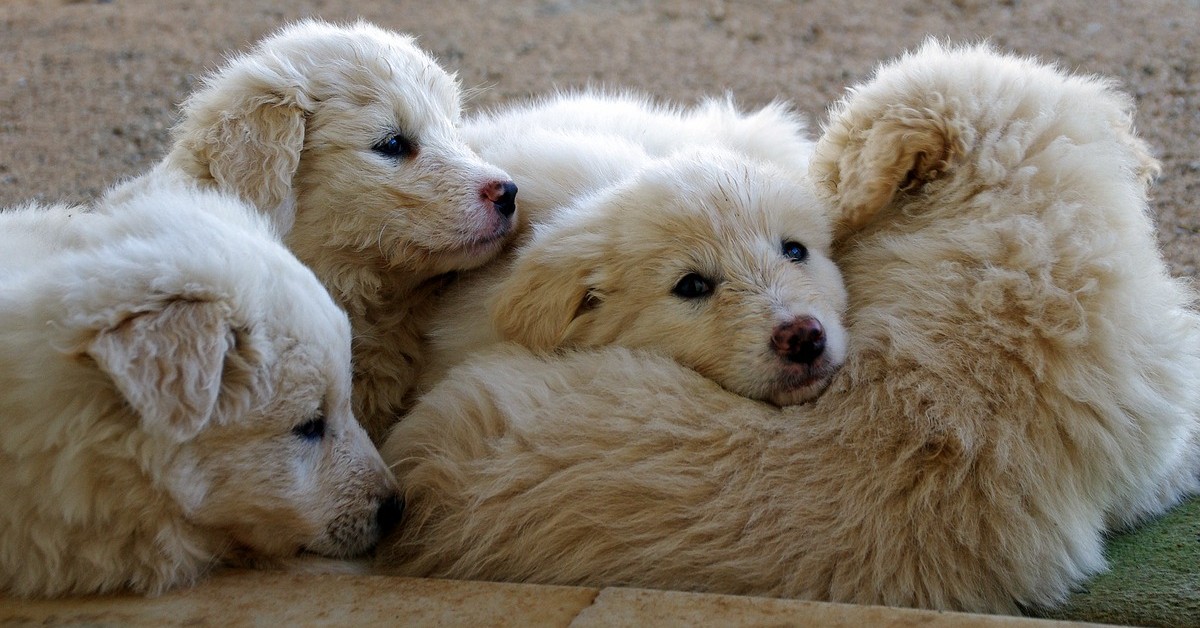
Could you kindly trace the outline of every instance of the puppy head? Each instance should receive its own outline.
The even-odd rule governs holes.
[[[498,252],[511,229],[516,187],[504,172],[480,160],[459,137],[460,93],[457,81],[414,44],[414,39],[361,23],[343,27],[306,20],[282,29],[211,75],[183,107],[168,164],[195,179],[238,194],[269,215],[277,230],[304,260],[320,250],[343,252],[346,263],[375,265],[428,276],[480,265]]]
[[[103,314],[107,322],[86,342],[85,350],[134,413],[147,444],[136,452],[145,471],[174,499],[187,522],[265,556],[287,556],[303,550],[334,556],[358,555],[373,546],[398,513],[394,480],[350,410],[350,325],[314,276],[279,244],[207,220],[187,231],[193,243],[179,242],[175,252],[143,245],[156,258],[136,262],[150,269],[149,288],[135,291],[141,296]]]
[[[349,329],[343,315],[326,302],[315,308],[299,304],[301,300],[314,298],[311,284],[304,290],[278,290],[287,301],[273,301],[259,316],[252,328],[243,328],[238,354],[226,357],[225,382],[231,406],[242,405],[240,414],[218,418],[218,426],[200,431],[186,447],[195,460],[198,488],[204,489],[192,505],[191,518],[205,526],[226,530],[238,543],[268,556],[289,555],[301,550],[336,557],[357,555],[369,550],[399,517],[394,481],[350,409]],[[250,370],[258,371],[255,377],[238,377]],[[244,384],[257,378],[258,386]]]
[[[664,353],[736,393],[782,405],[807,401],[821,392],[845,358],[846,340],[842,320],[846,297],[839,272],[829,258],[830,226],[820,203],[785,173],[770,165],[722,151],[698,151],[658,161],[625,182],[579,202],[552,224],[539,228],[492,301],[490,310],[502,335],[536,349],[616,344]]]
[[[930,40],[917,50],[881,67],[870,81],[856,87],[833,108],[814,152],[809,174],[819,196],[834,205],[836,240],[870,224],[888,207],[903,212],[911,203],[920,202],[922,211],[960,207],[982,189],[1010,185],[1014,194],[1031,184],[1049,190],[1053,185],[1037,184],[1036,177],[1052,178],[1089,165],[1070,163],[1082,155],[1096,165],[1096,150],[1116,144],[1125,168],[1145,185],[1158,173],[1158,164],[1132,130],[1131,102],[1105,81],[1086,77],[1068,77],[1035,60],[1002,55],[983,45],[951,48]],[[1088,158],[1083,150],[1067,160],[1064,148],[1085,145],[1096,147]],[[1111,175],[1100,174],[1094,181],[1110,179]]]

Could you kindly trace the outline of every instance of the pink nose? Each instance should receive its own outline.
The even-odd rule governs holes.
[[[774,330],[771,340],[772,347],[781,358],[789,362],[800,364],[813,364],[822,354],[825,347],[825,335],[823,327],[816,318],[805,316],[780,325]]]
[[[509,217],[516,211],[515,198],[517,194],[517,185],[511,181],[502,181],[496,180],[485,184],[481,189],[481,198],[492,202],[496,211],[504,217]]]

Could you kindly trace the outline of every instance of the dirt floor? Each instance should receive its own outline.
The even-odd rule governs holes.
[[[106,1],[0,0],[0,207],[30,199],[83,201],[119,179],[147,169],[162,155],[176,107],[203,72],[214,67],[228,51],[242,48],[289,20],[311,16],[342,21],[360,18],[412,34],[474,91],[468,107],[484,107],[557,89],[590,84],[632,88],[684,103],[728,91],[748,107],[777,99],[789,100],[812,119],[815,134],[826,107],[879,63],[932,36],[952,41],[990,40],[1002,48],[1059,62],[1065,68],[1111,76],[1137,97],[1139,127],[1164,163],[1155,193],[1160,239],[1176,275],[1197,276],[1200,247],[1200,0],[1120,2],[1113,0],[897,0],[800,1],[492,0],[210,0],[110,0]]]

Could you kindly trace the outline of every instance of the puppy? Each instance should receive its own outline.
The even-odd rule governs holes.
[[[542,357],[511,344],[453,370],[396,428],[384,452],[405,485],[408,510],[405,529],[384,543],[384,565],[401,574],[600,586],[623,585],[1003,613],[1058,603],[1083,579],[1103,568],[1105,531],[1142,521],[1200,489],[1200,319],[1186,283],[1169,277],[1156,245],[1145,188],[1157,166],[1131,127],[1131,101],[1103,80],[1068,75],[1051,67],[977,47],[950,48],[931,43],[883,67],[833,108],[811,164],[812,183],[840,217],[835,257],[847,281],[849,353],[833,384],[814,403],[777,409],[732,395],[671,360],[612,347]]]
[[[796,184],[791,172],[805,162],[809,147],[798,121],[776,104],[749,115],[739,113],[730,102],[713,101],[690,111],[672,110],[626,95],[583,94],[566,95],[473,121],[465,134],[482,152],[511,170],[525,191],[521,245],[496,264],[465,276],[439,301],[424,388],[439,380],[450,366],[496,342],[509,339],[539,351],[617,344],[663,352],[739,394],[784,405],[809,400],[822,390],[845,355],[845,336],[840,320],[846,296],[837,270],[829,259],[830,220],[812,194]]]
[[[151,594],[194,582],[220,562],[241,556],[288,559],[300,552],[345,558],[369,551],[400,514],[395,481],[351,412],[349,322],[313,275],[279,243],[259,214],[235,199],[212,192],[193,191],[160,181],[101,200],[95,208],[32,205],[0,213],[0,406],[0,591],[21,596],[99,593],[124,589]]]
[[[363,23],[339,26],[309,20],[285,27],[211,74],[183,106],[170,153],[152,176],[175,176],[238,195],[266,214],[291,250],[313,270],[350,318],[353,334],[355,413],[373,437],[379,437],[399,412],[423,361],[422,330],[428,318],[431,298],[445,274],[478,266],[496,255],[511,232],[517,188],[503,171],[484,162],[465,144],[458,130],[461,94],[457,82],[408,37]]]

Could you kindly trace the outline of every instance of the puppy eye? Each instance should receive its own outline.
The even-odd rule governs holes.
[[[680,297],[687,299],[699,298],[707,295],[711,293],[713,289],[712,282],[697,273],[689,273],[679,280],[672,289],[672,293]]]
[[[324,437],[326,429],[326,418],[322,415],[319,416],[296,426],[292,430],[293,434],[302,439],[308,441],[319,441]]]
[[[373,150],[385,156],[396,158],[406,158],[412,156],[415,150],[413,142],[401,134],[395,134],[379,142],[372,147]]]
[[[808,257],[808,251],[806,247],[799,242],[791,241],[785,241],[782,246],[782,252],[785,257],[796,263],[803,263]]]

